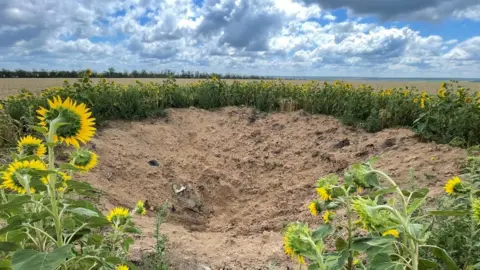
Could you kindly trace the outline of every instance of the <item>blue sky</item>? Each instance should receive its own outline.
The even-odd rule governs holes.
[[[165,69],[265,75],[402,77],[480,77],[480,0],[474,0],[220,0],[47,0],[1,0],[0,5],[0,68],[47,69],[78,69],[91,68],[100,72],[112,66],[118,70],[144,70],[152,71]]]

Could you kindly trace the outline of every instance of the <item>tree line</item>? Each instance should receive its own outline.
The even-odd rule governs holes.
[[[211,78],[214,76],[220,79],[272,79],[274,77],[253,75],[244,75],[227,73],[223,74],[211,73],[195,71],[195,72],[182,70],[178,72],[167,69],[157,72],[142,70],[140,71],[136,70],[119,72],[114,69],[116,68],[109,68],[108,70],[99,72],[97,71],[91,71],[90,77],[95,78],[196,78],[200,79]],[[45,69],[37,70],[32,70],[14,69],[16,70],[0,69],[0,78],[77,78],[83,76],[87,70],[43,70]]]

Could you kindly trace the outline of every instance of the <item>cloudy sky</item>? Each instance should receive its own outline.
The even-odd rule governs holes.
[[[118,70],[161,70],[165,69],[265,75],[348,76],[419,77],[480,77],[480,0],[62,0],[0,0],[0,68],[47,69],[81,69],[90,67],[99,72],[113,66]]]

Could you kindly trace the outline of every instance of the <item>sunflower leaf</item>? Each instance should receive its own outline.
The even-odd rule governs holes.
[[[61,163],[59,167],[64,170],[79,171],[80,171],[82,170],[69,163],[63,163],[62,165]]]

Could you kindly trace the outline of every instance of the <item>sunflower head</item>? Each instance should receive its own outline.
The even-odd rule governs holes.
[[[135,211],[137,214],[144,215],[146,214],[146,209],[144,205],[144,202],[142,201],[138,201],[135,208]]]
[[[398,230],[394,229],[390,229],[385,231],[382,233],[382,236],[389,236],[389,235],[394,237],[397,238],[399,237],[399,233]]]
[[[71,164],[82,172],[86,172],[91,170],[92,169],[97,165],[98,161],[98,156],[93,152],[85,149],[81,149],[71,154]]]
[[[355,212],[358,216],[360,220],[356,223],[362,226],[365,230],[369,231],[373,231],[379,229],[393,227],[397,225],[394,221],[395,219],[389,211],[385,210],[374,210],[377,205],[377,201],[369,198],[358,197],[353,200],[352,207]]]
[[[308,208],[313,216],[317,216],[318,214],[318,212],[320,212],[322,208],[321,207],[320,202],[316,200],[312,201],[308,206]]]
[[[453,195],[456,193],[463,193],[464,191],[464,187],[463,187],[461,178],[457,176],[454,177],[448,180],[444,187],[445,192],[449,195]]]
[[[25,194],[27,190],[25,188],[23,184],[25,178],[30,178],[28,179],[37,178],[40,180],[45,181],[40,177],[35,174],[31,173],[37,171],[42,171],[47,169],[44,163],[38,160],[27,160],[23,161],[15,161],[8,166],[7,170],[3,173],[2,178],[3,182],[0,186],[0,188],[7,189],[16,192],[20,194]],[[34,193],[36,191],[32,188],[29,189],[30,193]]]
[[[117,270],[129,270],[129,267],[125,265],[119,265],[114,269]]]
[[[63,142],[68,145],[72,145],[79,149],[81,143],[88,143],[95,134],[95,119],[91,117],[91,113],[84,103],[80,104],[68,98],[63,101],[61,97],[58,96],[53,98],[53,100],[48,100],[49,109],[41,107],[37,111],[40,122],[40,126],[49,127],[49,124],[56,119],[62,124],[57,128],[54,140],[57,141]]]
[[[35,155],[40,157],[45,155],[47,151],[46,148],[41,139],[36,138],[30,135],[23,137],[17,142],[17,151],[21,154],[28,155],[26,156]]]
[[[311,239],[311,234],[309,230],[307,225],[299,223],[291,223],[287,228],[284,234],[283,243],[284,241],[284,250],[285,254],[289,256],[294,260],[301,264],[305,264],[305,258],[300,254],[310,250],[311,246],[308,239]]]
[[[327,224],[331,222],[334,217],[334,213],[330,211],[326,210],[322,217],[324,221],[325,224]]]
[[[116,208],[112,209],[107,217],[107,220],[115,224],[124,224],[129,216],[130,214],[128,209],[123,207],[114,207]]]

